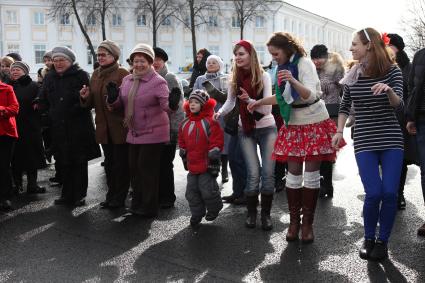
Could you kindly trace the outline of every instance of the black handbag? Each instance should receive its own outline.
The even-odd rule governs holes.
[[[239,112],[239,101],[237,98],[236,101],[234,108],[228,114],[224,116],[224,124],[225,122],[224,131],[228,134],[234,136],[236,136],[238,133]]]

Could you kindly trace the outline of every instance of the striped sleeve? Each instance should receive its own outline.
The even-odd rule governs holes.
[[[390,74],[389,81],[389,85],[395,93],[396,95],[400,97],[400,101],[399,105],[395,108],[395,111],[403,111],[404,107],[403,92],[403,78],[401,70],[397,67],[394,67]]]
[[[349,116],[350,111],[352,103],[352,101],[350,93],[350,89],[348,85],[344,85],[343,88],[343,95],[339,110],[339,114],[344,114],[347,116]]]

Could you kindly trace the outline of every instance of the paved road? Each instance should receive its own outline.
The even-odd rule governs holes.
[[[53,205],[53,201],[59,194],[58,188],[48,187],[48,193],[40,196],[22,196],[17,202],[17,209],[7,214],[0,214],[0,282],[212,282],[369,282],[425,282],[425,239],[416,236],[416,229],[425,219],[425,212],[419,182],[419,169],[413,165],[409,167],[406,191],[407,210],[398,214],[390,245],[390,259],[382,264],[369,263],[358,258],[357,252],[362,240],[362,209],[363,197],[362,188],[355,164],[351,144],[340,153],[334,178],[335,194],[333,200],[319,200],[315,225],[316,241],[309,246],[296,243],[288,244],[284,239],[288,226],[287,201],[284,193],[277,194],[272,212],[275,228],[270,232],[264,232],[259,228],[250,231],[244,227],[245,209],[241,207],[226,206],[215,223],[204,223],[199,233],[194,235],[188,225],[190,214],[184,197],[185,175],[180,160],[176,160],[176,177],[177,203],[174,209],[162,211],[157,219],[151,220],[125,217],[125,210],[111,211],[100,209],[98,204],[103,200],[105,192],[104,173],[99,159],[91,163],[89,192],[87,206],[73,209]],[[47,185],[47,180],[53,173],[51,168],[42,172],[42,184]],[[222,193],[227,195],[231,189],[229,184],[224,184]]]

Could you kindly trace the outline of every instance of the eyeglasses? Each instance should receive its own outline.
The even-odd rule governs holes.
[[[97,53],[96,56],[99,57],[106,57],[111,54],[108,53]]]
[[[54,59],[53,62],[54,63],[56,64],[65,62],[67,60],[65,59]]]

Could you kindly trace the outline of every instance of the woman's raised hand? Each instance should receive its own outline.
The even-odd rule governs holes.
[[[89,96],[90,92],[89,88],[85,85],[83,85],[83,87],[80,91],[80,96],[82,99],[86,99]]]
[[[248,111],[252,113],[253,112],[260,106],[261,106],[261,100],[256,100],[252,102],[247,105],[247,107]]]
[[[392,88],[386,84],[382,83],[376,83],[378,84],[373,85],[371,89],[373,91],[373,95],[378,95],[382,93],[389,92],[387,91],[392,90]]]
[[[241,94],[239,95],[238,96],[239,99],[245,102],[248,102],[250,98],[246,90],[241,87],[240,88]]]

